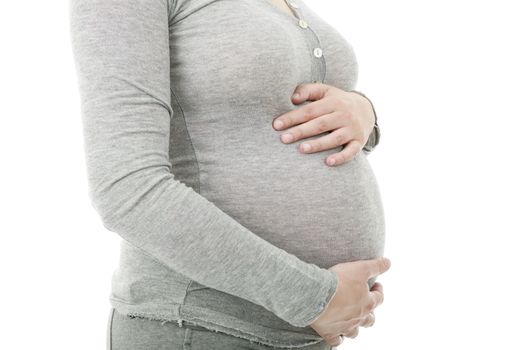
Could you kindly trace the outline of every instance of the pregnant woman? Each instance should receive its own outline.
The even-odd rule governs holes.
[[[367,157],[380,138],[372,105],[364,95],[355,91],[358,64],[350,44],[300,0],[82,0],[70,0],[72,44],[79,82],[90,200],[106,228],[122,237],[119,266],[112,275],[108,329],[108,349],[257,349],[282,348],[329,349],[342,343],[343,336],[356,337],[359,326],[372,326],[374,309],[383,301],[382,286],[374,279],[389,268],[389,259],[382,258],[384,246],[384,217],[378,186]]]

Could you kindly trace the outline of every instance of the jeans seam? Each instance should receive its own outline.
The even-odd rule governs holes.
[[[191,344],[193,332],[193,330],[189,328],[185,328],[184,338],[183,343],[183,350],[190,350],[191,348]]]
[[[113,346],[112,345],[112,329],[113,321],[115,310],[116,309],[112,308],[111,315],[110,315],[108,335],[109,349],[107,350],[112,350]]]

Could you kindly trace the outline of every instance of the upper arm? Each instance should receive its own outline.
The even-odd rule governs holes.
[[[144,191],[171,176],[169,170],[171,166],[168,156],[169,127],[172,114],[170,89],[169,0],[137,0],[133,1],[111,0],[70,0],[71,40],[79,82],[86,156],[90,194],[95,206],[104,217],[118,215],[118,210],[127,211],[123,204],[131,205],[130,200],[124,200],[124,195],[130,195],[135,191]]]

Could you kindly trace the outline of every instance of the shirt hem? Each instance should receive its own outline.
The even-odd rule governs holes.
[[[231,316],[194,306],[174,303],[166,305],[130,304],[115,298],[110,298],[110,305],[119,312],[130,316],[139,317],[162,322],[176,322],[181,328],[184,322],[199,326],[215,332],[221,332],[233,336],[245,339],[255,343],[281,348],[299,348],[310,345],[316,344],[324,340],[321,336],[317,336],[313,334],[305,334],[288,331],[284,331],[285,335],[281,335],[280,340],[278,332],[274,329],[254,324],[246,326],[246,322]],[[268,335],[266,337],[260,334]]]

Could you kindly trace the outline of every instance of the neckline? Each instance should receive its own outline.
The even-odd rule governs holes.
[[[294,15],[293,16],[289,14],[275,5],[269,0],[259,0],[264,3],[265,3],[267,7],[271,9],[272,11],[273,12],[282,17],[286,17],[288,21],[292,21],[295,23],[300,20],[302,19],[302,17],[299,11],[299,9],[294,8],[289,5],[288,0],[283,0],[285,3],[290,9]]]

